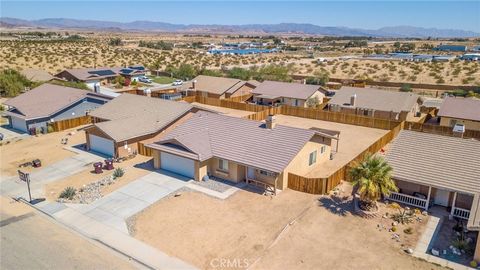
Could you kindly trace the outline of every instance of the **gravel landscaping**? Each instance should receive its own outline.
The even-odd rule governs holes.
[[[231,188],[236,186],[236,183],[231,182],[223,179],[210,177],[210,179],[206,181],[192,181],[193,184],[197,185],[219,192],[224,192]]]

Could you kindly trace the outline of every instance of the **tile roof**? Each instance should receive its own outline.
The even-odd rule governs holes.
[[[128,94],[122,94],[103,106],[91,112],[89,115],[110,121],[99,122],[94,125],[101,130],[117,142],[132,138],[157,132],[172,123],[191,110],[192,105],[188,103],[171,101],[143,96]]]
[[[402,130],[394,140],[386,156],[387,161],[393,168],[393,177],[402,180],[449,190],[467,193],[474,194],[480,191],[480,172],[479,168],[480,154],[480,141],[473,140],[405,130]]]
[[[13,107],[22,114],[17,116],[27,120],[48,117],[77,102],[89,97],[101,100],[110,100],[111,98],[104,95],[91,92],[87,90],[80,89],[45,83],[5,102],[4,104]]]
[[[316,85],[312,85],[296,83],[292,83],[271,81],[264,81],[255,88],[252,92],[255,95],[261,95],[268,96],[281,97],[301,99],[305,100],[309,98],[317,91],[324,91],[320,86]]]
[[[207,159],[213,156],[246,165],[267,170],[278,173],[282,172],[303,147],[316,133],[315,131],[279,125],[272,129],[265,128],[263,123],[255,121],[205,112],[197,112],[195,115],[165,135],[161,141],[148,145],[148,147],[164,150],[165,144],[175,142],[183,146],[190,151],[187,154],[193,153],[198,155],[198,159],[202,161]]]
[[[339,89],[328,103],[345,107],[350,107],[350,99],[353,94],[357,95],[355,108],[370,109],[384,111],[402,112],[403,111],[411,111],[413,107],[419,100],[419,96],[416,94],[405,92],[397,92],[368,88],[348,87],[343,87]]]
[[[196,90],[207,92],[209,93],[221,95],[225,93],[230,90],[229,93],[233,93],[247,82],[237,79],[230,78],[209,76],[203,75],[199,75],[186,84],[187,87],[192,88],[193,86],[193,81],[197,81],[195,85]]]
[[[470,98],[463,98],[447,97],[443,102],[439,109],[438,116],[443,117],[441,116],[463,119],[467,120],[480,121],[480,99]]]
[[[62,72],[67,72],[73,76],[80,81],[86,81],[100,79],[110,78],[118,76],[119,74],[123,74],[128,75],[132,72],[137,73],[144,73],[144,69],[141,70],[142,66],[136,65],[125,68],[123,67],[109,67],[87,68],[83,68],[67,69]],[[59,73],[54,76],[59,77],[61,72]]]

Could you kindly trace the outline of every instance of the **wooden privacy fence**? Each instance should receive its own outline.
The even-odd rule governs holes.
[[[250,94],[247,94],[245,95],[232,97],[225,99],[227,100],[235,102],[244,102],[249,99],[254,95]]]
[[[327,121],[348,124],[368,127],[382,129],[391,130],[402,122],[399,121],[369,117],[351,114],[336,112],[325,111],[317,109],[312,108],[294,107],[295,106],[282,105],[281,108],[280,114],[293,116]]]
[[[52,127],[53,131],[56,132],[76,127],[82,125],[90,124],[91,122],[91,117],[89,116],[84,116],[80,117],[62,120],[48,123],[48,126]]]
[[[329,176],[324,178],[311,178],[300,176],[295,174],[289,173],[288,178],[288,188],[299,191],[314,194],[326,194],[335,187],[340,184],[341,180],[350,180],[348,175],[349,169],[356,165],[354,163],[361,161],[368,154],[377,152],[394,139],[403,128],[404,123],[402,122],[371,145],[365,150],[339,169]]]
[[[254,113],[244,117],[242,117],[250,120],[261,121],[266,119],[268,115],[274,115],[279,113],[281,109],[279,108],[281,107],[271,107],[266,110]]]
[[[153,150],[150,148],[145,147],[145,146],[142,142],[138,142],[137,144],[138,150],[138,154],[151,157],[152,155],[153,157]]]
[[[412,122],[405,122],[404,129],[422,132],[442,135],[449,136],[453,136],[460,137],[459,133],[458,135],[453,133],[453,128],[451,127],[435,125],[422,123]],[[463,134],[463,138],[471,138],[480,139],[480,131],[474,130],[468,130],[467,128]]]

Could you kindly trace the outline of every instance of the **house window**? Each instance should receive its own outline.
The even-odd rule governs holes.
[[[227,160],[219,159],[219,169],[223,171],[228,172],[229,168],[228,167],[228,162]]]
[[[275,173],[269,171],[263,170],[259,170],[259,172],[260,174],[265,176],[274,177],[275,175]]]
[[[322,146],[320,150],[321,150],[321,154],[323,154],[325,152],[326,148],[326,146]]]
[[[309,156],[309,166],[310,166],[315,163],[316,163],[317,152],[316,150],[312,152],[311,152]]]

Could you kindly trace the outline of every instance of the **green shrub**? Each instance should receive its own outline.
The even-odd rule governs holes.
[[[124,174],[124,170],[121,168],[116,168],[113,173],[113,178],[115,179],[123,176]]]
[[[65,199],[69,199],[72,200],[76,193],[76,189],[73,187],[68,187],[64,189],[59,196],[59,198]]]
[[[400,89],[401,92],[412,92],[412,89],[410,84],[402,84],[401,88]]]
[[[404,229],[404,233],[408,234],[412,234],[413,232],[413,228],[411,227],[407,227],[409,228]]]

